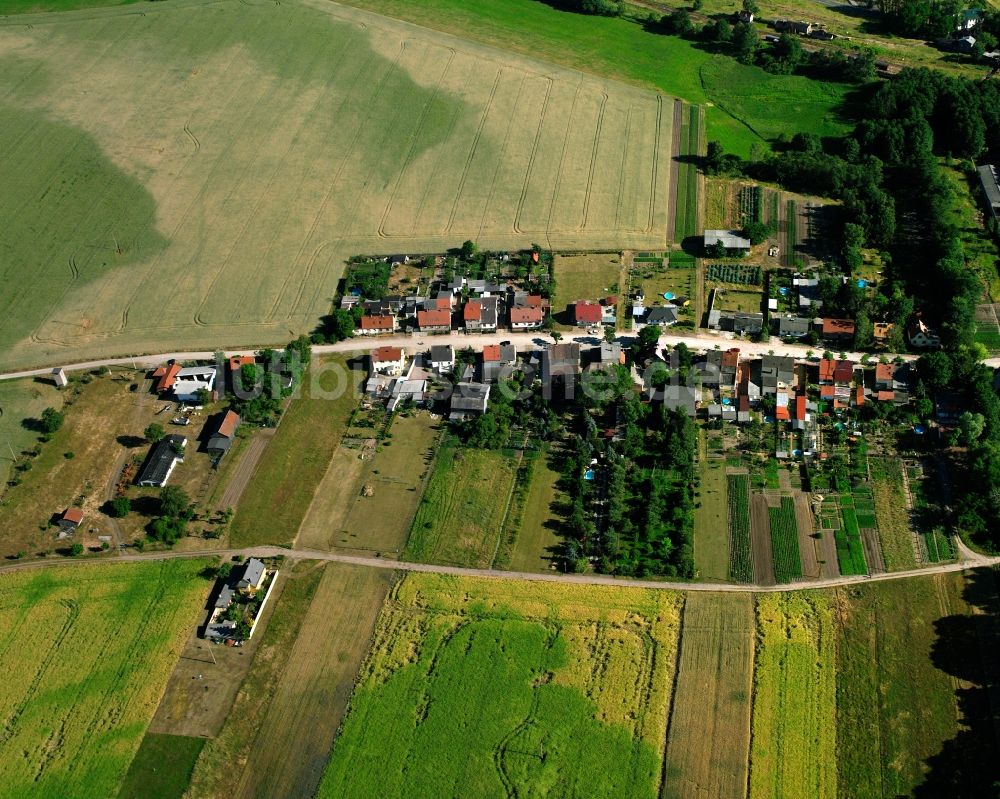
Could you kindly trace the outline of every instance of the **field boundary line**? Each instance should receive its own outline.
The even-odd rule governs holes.
[[[543,76],[547,82],[547,89],[540,113],[524,178],[521,192],[515,213],[513,229],[516,234],[523,234],[524,232],[520,225],[520,219],[527,194],[537,152],[538,143],[541,137],[541,133],[545,120],[554,81],[550,76]]]
[[[589,212],[590,200],[592,193],[598,153],[600,145],[602,129],[607,105],[609,98],[607,91],[602,91],[602,99],[595,130],[587,181],[584,196],[584,206],[582,210],[582,221],[577,231],[582,232],[586,229]]]

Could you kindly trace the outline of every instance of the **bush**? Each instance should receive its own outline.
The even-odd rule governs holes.
[[[51,407],[49,407],[43,410],[40,419],[40,429],[46,434],[50,435],[60,429],[64,423],[65,417],[63,413]]]
[[[163,439],[165,432],[164,428],[158,423],[154,422],[147,426],[144,431],[144,437],[150,442],[155,443]]]
[[[78,543],[73,543],[70,549],[71,556],[78,556],[82,554],[84,550],[83,544]]]
[[[127,516],[131,510],[131,503],[129,499],[125,497],[119,497],[111,501],[109,508],[109,515],[115,518],[123,518]]]

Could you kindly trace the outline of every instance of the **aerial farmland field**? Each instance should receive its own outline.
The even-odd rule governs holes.
[[[680,598],[674,593],[610,587],[568,586],[410,574],[391,595],[376,628],[375,640],[319,791],[319,797],[470,796],[525,795],[656,797],[676,653]]]
[[[556,248],[663,247],[666,236],[672,117],[669,98],[330,3],[296,0],[280,3],[178,2],[18,17],[0,21],[0,136],[5,156],[0,163],[2,241],[9,255],[0,271],[0,311],[8,321],[0,331],[0,365],[9,367],[105,353],[274,342],[310,329],[327,310],[346,258],[356,252],[438,251],[472,237],[485,247],[517,247],[537,241]]]
[[[0,740],[0,783],[5,796],[29,797],[78,796],[114,796],[143,737],[175,661],[204,601],[210,584],[198,575],[205,566],[204,560],[179,560],[157,563],[57,568],[0,575],[0,658],[5,665],[5,680],[0,692],[0,714],[6,729]]]

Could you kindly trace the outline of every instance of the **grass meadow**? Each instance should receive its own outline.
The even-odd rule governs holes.
[[[46,407],[62,408],[64,395],[51,382],[31,379],[0,381],[0,440],[6,441],[9,448],[5,447],[0,457],[0,485],[4,485],[10,479],[13,469],[11,450],[16,454],[32,447],[37,443],[38,434],[23,425],[26,420],[37,419]]]
[[[428,484],[416,513],[407,543],[402,555],[403,559],[484,568],[490,567],[497,549],[517,469],[516,458],[499,451],[460,448],[452,439],[442,444]]]
[[[197,618],[211,584],[198,575],[207,563],[203,560],[178,560],[155,563],[58,567],[0,575],[0,656],[7,669],[0,695],[0,718],[5,719],[0,745],[0,780],[5,795],[18,797],[115,796],[142,739],[176,659]]]
[[[656,797],[659,781],[679,622],[678,594],[611,587],[567,586],[409,574],[391,596],[378,622],[373,645],[320,788],[319,797],[479,796],[512,795]]]
[[[343,434],[357,398],[351,385],[335,399],[311,395],[309,387],[313,374],[328,364],[346,367],[347,359],[340,356],[315,359],[303,376],[301,395],[291,401],[281,419],[276,433],[266,448],[242,497],[231,525],[230,544],[235,547],[288,543],[294,540]],[[319,378],[320,388],[332,391],[342,378],[343,371],[323,373]]]
[[[188,736],[147,733],[134,757],[118,795],[118,799],[181,799],[187,788],[196,762],[206,742],[204,738]]]
[[[695,535],[694,546],[695,568],[700,579],[726,581],[729,577],[730,555],[730,537],[728,521],[728,485],[725,460],[702,457],[698,463],[700,481],[696,506],[694,513],[694,525]]]
[[[606,296],[620,294],[618,285],[621,269],[621,257],[619,253],[595,253],[584,255],[557,255],[554,260],[554,276],[556,283],[556,289],[552,301],[552,307],[555,314],[565,316],[566,323],[558,325],[565,330],[575,326],[571,313],[566,310],[569,305],[579,300],[596,301]]]
[[[5,142],[0,203],[8,254],[0,279],[0,366],[11,367],[126,351],[280,343],[313,326],[328,309],[346,258],[359,252],[437,252],[471,237],[485,247],[523,247],[536,240],[563,249],[665,246],[673,103],[658,93],[555,66],[336,4],[303,0],[258,5],[223,0],[216,3],[145,3],[141,14],[129,8],[23,16],[0,27],[0,141]],[[60,191],[45,191],[58,174]]]

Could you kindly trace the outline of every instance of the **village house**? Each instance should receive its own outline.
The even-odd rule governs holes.
[[[807,336],[812,330],[812,318],[795,317],[789,314],[774,317],[776,332],[781,339],[789,338],[796,339]]]
[[[587,371],[591,371],[600,370],[605,371],[616,365],[625,365],[625,354],[619,342],[614,342],[602,342],[599,347],[591,348],[588,353],[588,358]]]
[[[579,327],[587,327],[593,325],[600,324],[604,316],[602,307],[599,303],[587,301],[577,301],[573,307],[573,315],[575,324]]]
[[[673,305],[666,305],[664,306],[657,306],[649,309],[645,316],[645,323],[664,327],[676,324],[679,318],[679,311],[677,307]]]
[[[405,351],[402,347],[381,346],[370,352],[371,374],[383,374],[391,376],[398,376],[402,374],[405,368]]]
[[[194,402],[199,401],[199,392],[206,391],[211,395],[213,391],[217,373],[216,366],[199,366],[183,368],[176,373],[173,385],[173,393],[180,402]]]
[[[153,371],[152,378],[156,381],[154,389],[158,395],[172,391],[177,374],[182,368],[179,363],[172,361],[168,365],[159,367]]]
[[[708,316],[708,328],[731,332],[740,335],[744,334],[755,335],[763,332],[764,318],[762,313],[723,311],[711,310]]]
[[[447,374],[453,372],[455,365],[455,355],[454,348],[450,345],[435,345],[430,348],[430,357],[429,364],[432,369],[440,374]]]
[[[853,342],[855,331],[855,321],[847,319],[824,318],[822,324],[822,337],[824,341],[830,344],[849,345]]]
[[[267,573],[264,563],[258,559],[252,557],[247,560],[239,574],[235,576],[234,583],[237,590],[243,592],[252,594],[259,590],[266,577]]]
[[[396,317],[392,315],[370,315],[361,317],[359,328],[356,330],[362,335],[376,335],[393,333],[396,329]]]
[[[875,322],[873,325],[873,337],[878,345],[885,345],[893,331],[895,326],[891,323],[885,322]]]
[[[541,307],[515,307],[510,309],[510,323],[511,329],[515,331],[535,329],[542,327],[544,319],[543,311]]]
[[[706,252],[720,244],[725,248],[727,254],[749,254],[751,247],[751,242],[738,231],[716,230],[704,230],[703,245]]]
[[[186,445],[186,438],[176,434],[166,436],[154,445],[136,480],[138,485],[143,486],[163,487],[167,482],[177,464],[183,462],[183,456]]]
[[[911,346],[918,348],[935,348],[939,347],[941,343],[939,335],[933,331],[918,317],[913,320],[907,331],[907,337]]]
[[[798,303],[800,312],[809,312],[812,310],[821,308],[823,303],[819,296],[819,280],[816,276],[810,277],[795,276],[793,279],[793,287],[797,290],[798,296]]]
[[[58,520],[58,525],[61,533],[72,534],[81,524],[84,517],[84,513],[82,509],[78,507],[70,507],[65,510]]]
[[[765,355],[760,360],[760,384],[762,393],[773,395],[790,393],[794,387],[795,375],[794,357]]]
[[[464,305],[463,310],[463,321],[464,327],[467,332],[476,332],[480,330],[483,309],[481,301],[476,300],[471,300]]]
[[[693,419],[697,414],[698,391],[694,386],[667,384],[662,389],[658,389],[652,394],[651,399],[661,402],[669,410],[683,410],[686,415]]]
[[[236,438],[236,434],[241,421],[240,416],[232,410],[228,410],[220,416],[218,422],[206,445],[206,450],[210,453],[220,457],[228,452]]]
[[[735,388],[740,364],[740,348],[731,348],[727,350],[710,350],[706,353],[706,357],[701,377],[703,385],[708,387],[731,390]]]
[[[451,310],[436,309],[434,310],[422,310],[417,312],[417,321],[420,332],[447,332],[451,330]]]
[[[516,361],[516,348],[512,343],[502,345],[488,345],[483,348],[481,370],[481,376],[482,382],[492,382],[499,378],[505,371],[509,372]]]
[[[481,313],[479,323],[479,331],[486,332],[495,332],[498,326],[499,308],[499,297],[490,295],[482,297],[479,301],[481,308]]]
[[[482,415],[487,410],[490,386],[485,384],[466,382],[460,382],[455,387],[450,399],[450,406],[449,421],[461,421],[474,416]]]
[[[405,401],[416,403],[423,403],[427,398],[427,381],[423,379],[416,379],[398,378],[393,381],[390,391],[390,395],[387,404],[387,408],[390,412],[395,411],[399,404]]]

